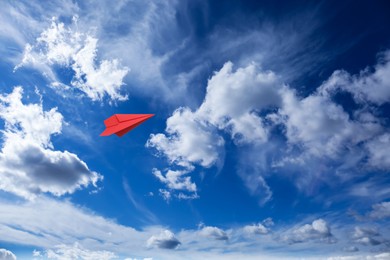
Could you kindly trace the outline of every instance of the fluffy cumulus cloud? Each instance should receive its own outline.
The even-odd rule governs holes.
[[[203,103],[196,111],[192,111],[188,108],[181,108],[175,111],[167,121],[166,134],[151,135],[147,145],[155,148],[169,159],[171,163],[188,166],[197,163],[204,167],[209,167],[217,161],[220,148],[224,143],[223,138],[214,132],[219,129],[224,130],[231,134],[233,140],[239,143],[263,142],[267,140],[267,129],[264,125],[263,120],[257,113],[266,108],[277,105],[282,101],[278,92],[281,86],[273,72],[263,72],[255,63],[233,72],[233,64],[229,62],[208,81],[207,93]]]
[[[176,190],[185,190],[191,192],[196,192],[196,185],[191,181],[191,177],[185,175],[195,168],[193,164],[197,163],[205,167],[209,167],[219,160],[219,155],[224,144],[223,139],[215,133],[215,131],[204,121],[199,118],[187,108],[182,108],[175,111],[173,115],[167,121],[167,126],[166,130],[168,134],[152,134],[146,145],[155,148],[159,153],[164,155],[172,163],[181,168],[181,170],[168,170],[164,173],[157,169],[153,170],[154,175],[171,189]]]
[[[372,73],[369,68],[362,71],[357,75],[351,75],[347,72],[341,70],[335,71],[326,84],[322,87],[324,91],[331,92],[335,92],[341,89],[351,93],[356,101],[360,103],[365,103],[370,102],[378,105],[389,102],[390,98],[390,80],[388,76],[390,72],[390,50],[380,54],[380,58],[378,63],[374,68]]]
[[[203,226],[199,232],[200,235],[208,238],[225,241],[229,239],[229,238],[226,232],[221,229],[217,227],[209,226]]]
[[[168,170],[164,177],[160,170],[154,169],[153,168],[153,173],[159,180],[167,185],[170,189],[179,190],[186,190],[191,192],[195,192],[196,190],[196,185],[192,182],[191,181],[190,177],[183,177],[183,175],[187,173],[184,171],[176,171]]]
[[[324,96],[315,94],[307,97],[303,99],[299,99],[293,90],[287,89],[283,94],[283,107],[279,113],[285,119],[286,133],[289,142],[295,144],[303,144],[307,151],[315,155],[320,156],[324,154],[330,156],[336,153],[340,143],[345,137],[350,137],[354,130],[348,116],[341,107],[335,104],[328,98]]]
[[[352,239],[357,243],[359,243],[366,246],[374,246],[382,244],[384,242],[383,239],[377,230],[373,228],[367,228],[355,227],[354,231],[352,235]]]
[[[1,248],[0,251],[0,260],[14,260],[18,259],[16,257],[11,251]]]
[[[390,144],[390,135],[389,133],[385,133],[376,137],[372,140],[366,143],[366,146],[368,150],[369,154],[369,162],[372,167],[382,169],[382,170],[386,170],[390,168],[390,157],[387,150]]]
[[[90,170],[86,164],[75,154],[65,151],[55,151],[50,139],[52,135],[59,134],[61,131],[63,120],[62,115],[54,108],[48,111],[43,110],[42,104],[24,104],[22,101],[22,87],[16,87],[11,94],[0,96],[0,117],[5,121],[5,128],[2,132],[3,136],[3,142],[0,154],[0,189],[23,197],[29,199],[33,198],[38,194],[47,192],[59,196],[68,193],[72,193],[76,190],[91,184],[95,186],[102,176],[95,172]]]
[[[194,111],[186,107],[176,110],[171,117],[167,119],[166,133],[151,134],[146,146],[154,148],[168,159],[172,167],[185,166],[187,174],[197,166],[210,167],[223,161],[224,140],[221,133],[227,133],[235,144],[242,149],[247,149],[265,159],[256,158],[255,163],[244,159],[237,171],[252,195],[261,197],[260,204],[268,202],[272,197],[272,191],[266,181],[266,172],[274,171],[290,166],[308,168],[314,161],[326,166],[319,172],[337,172],[337,167],[352,174],[358,165],[364,165],[365,170],[376,169],[385,170],[389,167],[390,157],[387,150],[390,140],[384,118],[378,111],[378,106],[390,101],[388,76],[390,52],[386,52],[372,71],[368,69],[357,75],[350,75],[346,72],[337,71],[313,92],[303,97],[298,94],[293,88],[282,83],[274,72],[262,70],[256,63],[234,70],[231,61],[227,63],[209,79],[203,103]],[[335,98],[339,94],[350,95],[356,105],[354,108],[346,108]],[[175,186],[188,186],[188,178],[174,179],[184,184]],[[174,186],[160,175],[160,180],[169,186]],[[296,182],[300,188],[304,187],[303,183]]]
[[[170,162],[189,169],[193,169],[193,164],[197,163],[204,167],[209,167],[215,163],[218,160],[219,152],[224,144],[223,139],[214,132],[212,127],[208,125],[206,121],[193,112],[188,108],[178,108],[167,121],[166,134],[152,134],[147,142],[147,146],[156,148],[161,153],[167,157]]]
[[[292,244],[296,243],[300,243],[316,241],[320,242],[329,243],[335,243],[336,240],[331,232],[330,228],[327,223],[327,222],[322,219],[318,219],[309,224],[305,224],[305,225],[290,229],[286,233],[282,238],[282,240]]]
[[[263,71],[255,64],[233,71],[233,64],[228,62],[208,81],[207,93],[203,103],[197,112],[199,116],[220,129],[228,131],[235,142],[242,143],[262,142],[267,141],[268,132],[264,125],[264,119],[257,114],[266,108],[280,105],[281,100],[278,92],[282,86],[273,72],[267,71]]]
[[[163,249],[174,249],[178,247],[181,243],[180,242],[171,231],[167,230],[163,230],[160,234],[151,236],[147,241],[147,246],[150,247],[157,247]]]
[[[267,227],[260,223],[256,224],[250,225],[247,225],[243,227],[243,231],[248,234],[252,234],[259,235],[259,234],[261,235],[269,233],[270,230]]]
[[[277,77],[271,72],[263,72],[255,63],[233,72],[233,64],[229,62],[208,81],[207,93],[203,103],[196,111],[192,111],[188,108],[181,108],[175,111],[167,121],[166,134],[152,134],[146,146],[156,148],[159,153],[167,157],[170,162],[178,166],[184,167],[189,171],[194,170],[194,164],[198,164],[204,167],[209,167],[223,160],[223,152],[224,140],[218,131],[226,131],[237,144],[262,143],[268,139],[268,129],[265,122],[258,114],[262,109],[277,105],[282,101],[278,93],[282,86],[278,81]]]
[[[52,81],[51,85],[56,88],[67,87],[68,82],[62,83],[55,71],[55,66],[59,66],[73,69],[73,77],[70,83],[73,87],[77,88],[83,92],[90,98],[95,101],[100,100],[106,95],[112,100],[126,100],[128,97],[121,94],[120,89],[123,84],[123,79],[128,72],[128,68],[120,66],[119,60],[115,59],[111,60],[102,60],[97,63],[97,46],[98,40],[90,35],[77,30],[77,18],[73,17],[73,23],[69,27],[53,18],[53,20],[50,27],[41,33],[34,45],[26,44],[24,55],[22,62],[15,69],[25,66],[31,66],[40,70]]]

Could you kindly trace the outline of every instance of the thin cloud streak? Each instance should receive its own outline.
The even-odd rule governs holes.
[[[157,216],[148,209],[141,203],[136,199],[135,195],[132,190],[128,182],[124,177],[122,182],[124,190],[125,190],[127,197],[135,208],[142,214],[141,220],[142,219],[146,218],[147,219],[149,223],[155,224],[159,223],[159,220]]]

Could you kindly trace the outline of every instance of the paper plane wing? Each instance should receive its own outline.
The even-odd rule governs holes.
[[[106,128],[100,135],[101,136],[108,136],[114,134],[121,137],[122,136],[128,132],[144,122],[148,119],[155,115],[153,114],[115,114],[104,121]]]

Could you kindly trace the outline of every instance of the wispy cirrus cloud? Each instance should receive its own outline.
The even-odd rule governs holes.
[[[90,1],[86,2],[79,14],[79,26],[85,30],[92,27],[96,32],[96,36],[99,40],[99,53],[103,59],[121,58],[121,63],[130,69],[126,82],[134,95],[146,96],[165,105],[177,104],[184,100],[192,100],[187,94],[189,81],[196,76],[199,69],[195,67],[187,71],[171,71],[172,57],[177,51],[186,47],[187,37],[177,21],[177,8],[180,1],[158,1],[148,2],[138,1],[121,1],[115,6],[109,1],[101,1],[97,3]]]
[[[334,248],[347,244],[356,238],[347,235],[356,233],[355,229],[344,228],[340,230],[335,222],[332,229],[325,219],[319,219],[307,224],[278,225],[274,224],[271,232],[269,219],[259,222],[268,229],[267,234],[262,226],[256,225],[235,226],[228,229],[223,229],[219,227],[203,225],[198,229],[182,229],[174,232],[162,226],[146,226],[141,229],[136,229],[100,215],[86,208],[74,204],[69,201],[62,201],[42,196],[33,201],[21,201],[16,203],[12,201],[0,200],[0,230],[2,234],[1,241],[35,247],[34,256],[38,259],[42,258],[57,259],[75,258],[92,259],[101,253],[102,259],[126,258],[127,257],[139,259],[150,257],[161,259],[198,259],[203,257],[210,259],[255,259],[260,256],[265,256],[269,259],[298,259],[310,249],[309,259],[315,253],[321,253],[325,259],[333,254],[322,250],[324,245]],[[360,255],[372,256],[377,254],[365,252],[378,245],[366,244]],[[290,242],[294,241],[293,245],[287,245],[285,240],[280,240],[284,236],[288,237]],[[368,233],[364,232],[363,236],[358,234],[358,239],[365,237]],[[374,238],[379,237],[383,242],[385,237],[379,236],[375,233]],[[248,226],[251,235],[245,232]],[[291,249],[295,245],[300,246]]]
[[[84,208],[75,205],[68,201],[61,201],[50,199],[42,196],[33,201],[27,201],[18,203],[1,201],[1,205],[0,230],[3,235],[1,240],[24,245],[29,245],[49,250],[57,254],[61,253],[61,248],[68,252],[72,252],[72,248],[82,251],[86,250],[97,251],[102,251],[102,250],[119,253],[135,251],[135,253],[142,249],[146,242],[150,233],[140,233],[133,228],[120,225],[114,221],[95,214]]]
[[[149,222],[156,223],[158,222],[158,219],[154,213],[152,212],[141,202],[139,200],[134,193],[130,185],[126,179],[123,179],[123,182],[122,182],[124,190],[125,190],[127,197],[133,205],[142,215],[142,219],[146,218]]]
[[[51,17],[70,16],[78,12],[79,9],[76,2],[70,1],[63,1],[56,3],[48,3],[45,5],[26,1],[12,2],[9,1],[4,3],[0,12],[0,19],[3,26],[0,30],[0,40],[5,43],[5,44],[0,47],[0,51],[4,60],[15,64],[20,63],[20,56],[26,44],[32,40],[34,40],[35,35],[40,34],[42,29],[49,25]]]

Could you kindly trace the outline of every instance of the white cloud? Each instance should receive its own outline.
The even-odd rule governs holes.
[[[355,227],[352,237],[354,241],[363,245],[369,246],[375,246],[381,244],[383,242],[378,231],[372,228],[367,228]]]
[[[85,208],[75,205],[68,201],[60,201],[47,198],[41,196],[34,201],[16,202],[6,202],[0,199],[0,232],[2,236],[2,241],[19,245],[26,245],[36,247],[41,256],[47,256],[48,252],[57,257],[66,257],[70,254],[85,255],[89,253],[94,256],[99,252],[105,252],[106,257],[116,255],[121,259],[125,258],[140,259],[153,257],[153,259],[254,259],[260,254],[266,254],[257,246],[251,247],[253,240],[243,244],[239,242],[223,243],[215,239],[225,237],[224,233],[212,228],[205,229],[206,236],[200,235],[198,230],[182,230],[175,234],[165,228],[157,226],[148,227],[138,230],[103,217]],[[170,249],[176,248],[180,245],[179,250],[165,250]],[[243,246],[248,249],[243,252]],[[39,257],[37,252],[35,257]],[[230,253],[226,253],[228,249]]]
[[[238,253],[231,253],[237,257],[245,258],[246,253],[241,255],[242,244],[221,246],[219,239],[226,240],[226,232],[212,226],[204,229],[201,236],[198,230],[182,230],[175,235],[165,228],[157,226],[147,227],[139,230],[117,223],[113,220],[105,218],[85,208],[75,205],[68,201],[60,201],[47,198],[41,196],[34,201],[18,202],[5,202],[0,199],[0,231],[3,241],[20,245],[36,246],[43,257],[49,251],[60,256],[73,252],[84,253],[89,252],[93,253],[107,251],[108,256],[111,252],[120,257],[125,256],[140,259],[147,257],[152,257],[156,259],[198,259],[203,257],[210,259],[228,257],[223,252],[228,246]],[[163,250],[176,248],[180,245],[180,250]],[[258,246],[249,250],[258,250]]]
[[[183,34],[181,24],[177,22],[177,16],[179,1],[154,1],[150,2],[121,0],[115,5],[106,0],[97,2],[89,1],[81,5],[73,1],[66,0],[59,3],[50,3],[46,4],[25,2],[5,2],[0,11],[0,19],[2,26],[0,30],[0,39],[4,40],[0,48],[1,57],[15,65],[19,64],[23,57],[23,49],[29,44],[39,52],[35,47],[38,43],[36,40],[42,32],[42,28],[51,28],[51,18],[56,17],[65,24],[65,30],[72,29],[74,34],[69,35],[62,47],[75,47],[77,42],[84,46],[87,34],[97,39],[99,48],[98,57],[102,62],[96,61],[95,65],[96,73],[89,78],[87,82],[82,82],[83,87],[94,84],[98,80],[104,80],[100,83],[114,84],[119,83],[120,76],[105,72],[103,67],[112,69],[118,72],[125,70],[131,77],[131,86],[133,95],[141,94],[151,96],[163,102],[172,102],[179,103],[184,99],[191,100],[191,96],[187,96],[188,82],[193,79],[206,64],[196,65],[189,69],[180,69],[174,72],[167,72],[173,63],[177,66],[176,58],[170,58],[183,49],[193,50],[188,45],[187,31]],[[63,75],[56,74],[54,66],[44,61],[33,65],[37,69],[42,71],[44,75],[52,79],[52,83],[62,88],[67,86],[59,82]],[[78,16],[77,24],[67,24],[73,16]],[[64,96],[74,95],[73,91],[65,91],[59,91]],[[122,66],[116,66],[114,61],[119,59]],[[81,39],[70,42],[71,38],[75,40],[78,32]],[[108,66],[101,66],[104,60],[109,61]],[[99,91],[105,86],[95,84]],[[112,75],[111,79],[102,77]],[[125,97],[124,92],[119,97]],[[7,45],[15,47],[10,49]],[[95,92],[92,97],[96,97]]]
[[[305,224],[305,225],[288,230],[282,238],[282,240],[292,244],[297,243],[301,243],[315,241],[327,243],[335,243],[336,241],[326,221],[322,219],[318,219],[309,224]]]
[[[256,235],[261,234],[265,234],[269,233],[270,230],[262,224],[260,223],[257,224],[249,225],[243,227],[243,231],[248,234],[254,234]]]
[[[204,167],[209,167],[215,163],[219,158],[219,152],[224,144],[223,139],[215,133],[215,130],[204,121],[198,115],[187,108],[180,108],[175,111],[171,117],[167,119],[166,135],[162,134],[151,135],[147,143],[147,147],[154,147],[161,153],[167,157],[170,162],[186,168],[192,169],[194,163],[197,163]]]
[[[390,146],[390,135],[389,133],[385,133],[385,134],[378,136],[366,143],[366,146],[368,150],[369,154],[369,163],[372,167],[376,168],[385,169],[383,170],[389,169],[390,165],[390,155],[388,151],[388,147]]]
[[[164,249],[174,249],[178,247],[181,243],[180,242],[171,231],[167,230],[162,231],[159,235],[154,235],[149,238],[147,242],[147,246],[150,247],[156,247]]]
[[[97,65],[97,39],[88,34],[77,31],[77,20],[75,17],[73,24],[69,27],[53,18],[51,26],[47,30],[43,31],[36,41],[36,44],[32,45],[27,44],[22,62],[16,68],[30,65],[41,70],[52,82],[56,86],[64,86],[57,78],[55,71],[51,66],[56,65],[72,68],[74,75],[70,84],[84,92],[90,98],[95,101],[102,100],[105,95],[109,96],[111,100],[117,100],[122,101],[127,99],[127,96],[123,96],[119,91],[123,83],[123,79],[128,72],[128,68],[120,66],[118,59],[108,60],[103,60]]]
[[[229,239],[229,238],[226,232],[221,229],[217,227],[209,226],[205,226],[200,229],[199,234],[205,237],[212,238],[212,239],[225,241]]]
[[[2,25],[0,29],[0,40],[2,41],[2,45],[0,48],[1,57],[3,62],[8,62],[15,64],[20,62],[20,56],[23,49],[28,42],[41,32],[41,29],[46,27],[50,22],[47,18],[47,14],[51,14],[52,16],[63,17],[70,16],[78,11],[78,4],[71,1],[63,1],[56,3],[48,3],[44,5],[38,2],[12,2],[4,2],[0,11],[0,22]],[[8,48],[12,45],[12,49]]]
[[[183,40],[176,15],[177,13],[177,1],[162,1],[160,0],[148,2],[135,0],[137,1],[122,1],[116,5],[114,7],[110,1],[89,2],[86,6],[92,6],[95,8],[87,8],[80,13],[80,22],[84,28],[93,26],[97,31],[102,52],[104,57],[121,57],[123,63],[132,69],[129,74],[131,77],[133,90],[143,95],[146,94],[158,99],[161,102],[171,102],[186,97],[186,86],[181,79],[186,77],[186,73],[174,73],[174,75],[167,75],[164,71],[169,58],[177,51],[181,49],[185,44],[186,39]],[[83,17],[89,17],[85,20]],[[111,40],[115,37],[115,41]]]
[[[129,184],[125,178],[122,183],[124,189],[126,193],[127,197],[136,209],[141,213],[143,218],[147,219],[151,222],[155,222],[154,223],[158,222],[158,219],[155,214],[148,209],[137,197],[132,190]],[[153,193],[149,194],[147,195],[149,196],[153,196]]]
[[[48,111],[43,110],[42,104],[24,104],[22,101],[22,87],[16,87],[10,95],[0,95],[0,116],[5,122],[5,129],[2,131],[4,140],[0,154],[0,172],[2,176],[0,180],[0,189],[30,199],[34,198],[37,194],[48,192],[58,196],[68,193],[72,193],[76,190],[91,184],[95,186],[103,177],[96,172],[90,171],[86,163],[79,159],[77,155],[66,151],[63,152],[55,150],[50,140],[52,135],[59,134],[61,131],[63,120],[62,115],[54,108]]]
[[[11,251],[1,248],[0,249],[0,260],[16,260],[17,258]]]
[[[327,258],[327,260],[386,260],[390,258],[390,254],[389,252],[385,252],[383,253],[375,254],[375,253],[371,255],[364,255],[346,256],[336,256]]]
[[[100,252],[109,259],[115,255],[121,259],[126,258],[141,259],[149,257],[156,259],[256,259],[262,255],[267,259],[298,259],[287,255],[292,252],[277,238],[286,232],[276,227],[270,235],[243,236],[243,227],[238,227],[225,231],[216,227],[208,226],[203,226],[199,229],[184,229],[174,234],[166,228],[159,226],[151,226],[136,230],[128,226],[122,225],[113,220],[100,216],[88,209],[75,205],[68,201],[59,201],[42,196],[33,201],[8,201],[0,200],[0,232],[2,236],[2,241],[22,246],[26,245],[37,248],[35,255],[39,260],[39,254],[43,257],[47,257],[49,252],[54,257],[66,257],[73,253],[79,257],[88,255],[95,256]],[[318,221],[309,225],[313,231],[300,233],[306,239],[326,242],[329,229]],[[323,244],[302,243],[298,245],[303,250],[310,250],[312,256],[323,252]],[[264,226],[269,225],[270,221],[261,221]],[[176,250],[165,250],[179,247],[179,242],[181,247]],[[308,259],[319,259],[315,257],[308,256]],[[299,229],[295,226],[292,230]]]
[[[383,252],[385,253],[380,253],[373,256],[368,256],[367,258],[371,260],[371,259],[378,260],[385,260],[390,258],[390,252]]]
[[[196,192],[194,193],[189,194],[185,194],[181,192],[177,193],[179,194],[175,194],[176,198],[178,198],[180,200],[189,200],[198,199],[199,197],[199,196]]]
[[[315,91],[304,97],[299,96],[295,90],[282,84],[274,72],[261,70],[255,63],[233,70],[233,64],[229,61],[209,79],[203,103],[195,111],[185,107],[175,111],[167,121],[166,134],[152,134],[146,146],[156,148],[159,153],[167,157],[172,167],[185,166],[188,172],[195,170],[195,165],[209,167],[223,160],[223,142],[221,131],[230,134],[232,140],[242,149],[256,155],[254,160],[250,160],[247,152],[243,152],[243,161],[237,171],[252,195],[260,197],[261,206],[272,199],[272,191],[266,182],[266,175],[274,169],[277,171],[292,165],[298,169],[302,168],[315,179],[325,179],[339,171],[350,173],[360,166],[366,171],[374,168],[384,170],[390,166],[390,157],[386,151],[390,140],[384,120],[378,112],[377,105],[390,101],[390,96],[386,95],[388,81],[386,72],[390,66],[390,51],[385,53],[384,58],[378,62],[374,72],[366,70],[356,76],[340,77],[341,73],[336,73],[326,81]],[[365,105],[352,111],[347,111],[342,104],[335,101],[335,95],[343,91],[352,93],[357,102],[366,102]],[[296,184],[301,189],[305,188],[311,179],[302,175]],[[314,172],[312,166],[320,163],[325,166]],[[280,129],[285,138],[280,138]],[[187,179],[182,178],[182,187]],[[275,128],[279,134],[273,136]],[[164,183],[169,184],[165,179],[160,178]],[[382,95],[374,94],[378,92]]]
[[[232,137],[236,142],[241,143],[266,142],[268,135],[267,130],[263,124],[263,119],[255,113],[271,106],[278,106],[281,101],[280,96],[278,92],[282,86],[273,72],[267,71],[263,71],[255,64],[250,64],[249,66],[233,71],[233,63],[227,62],[208,82],[206,95],[204,101],[197,112],[201,118],[205,119],[211,124],[223,130],[230,132]]]
[[[359,251],[359,248],[355,246],[347,246],[349,247],[345,247],[344,246],[343,251],[350,252],[355,252]]]
[[[215,133],[215,129],[212,129],[207,123],[197,118],[196,114],[192,112],[187,108],[183,108],[175,111],[173,115],[167,120],[167,126],[166,130],[167,134],[151,134],[150,138],[147,142],[146,146],[155,148],[160,153],[167,157],[170,162],[184,169],[185,170],[167,170],[165,177],[160,170],[154,169],[153,173],[159,180],[167,185],[169,189],[180,190],[184,190],[192,192],[196,192],[196,185],[191,181],[191,177],[185,175],[195,168],[193,164],[197,163],[205,167],[210,167],[219,160],[221,152],[224,142],[222,138]]]
[[[259,205],[263,205],[271,200],[273,194],[271,189],[266,182],[263,176],[264,172],[256,167],[254,163],[253,165],[248,157],[244,159],[246,165],[241,165],[238,171],[238,175],[240,176],[249,192],[253,196],[257,196],[259,199]]]
[[[373,209],[372,210],[369,214],[370,217],[376,219],[381,219],[390,218],[390,202],[382,202],[372,206]]]
[[[123,260],[139,260],[136,258],[126,258]],[[153,258],[143,258],[143,260],[153,260]]]
[[[273,72],[264,72],[255,64],[233,71],[233,66],[232,62],[228,62],[208,81],[207,92],[203,103],[196,111],[192,111],[188,108],[177,109],[167,121],[166,134],[152,134],[146,145],[155,148],[172,163],[187,168],[189,172],[194,169],[194,164],[198,164],[204,167],[209,167],[222,160],[224,140],[216,131],[222,130],[230,134],[232,139],[238,144],[261,143],[267,141],[268,131],[263,123],[263,119],[256,114],[262,110],[272,106],[280,105],[281,99],[278,93],[282,86]],[[182,177],[180,186],[176,181],[175,187],[189,186],[188,179]],[[159,176],[161,181],[173,187],[173,182]],[[267,187],[264,180],[260,177],[262,181],[262,187]]]
[[[303,143],[310,152],[316,155],[327,154],[333,154],[338,147],[333,146],[339,143],[337,140],[333,141],[330,139],[335,138],[339,139],[344,137],[344,131],[351,131],[351,128],[348,116],[341,107],[336,105],[326,98],[317,95],[313,95],[301,100],[296,96],[295,92],[287,88],[283,93],[283,107],[280,112],[281,116],[287,119],[285,123],[287,130],[286,134],[290,143]]]
[[[42,257],[42,255],[43,255],[41,251],[34,249],[32,254],[34,258],[35,257]]]
[[[331,257],[328,257],[327,260],[360,260],[363,258],[360,256],[335,256]]]
[[[308,42],[301,41],[314,32],[318,23],[313,18],[313,10],[303,16],[311,21],[309,25],[305,24],[305,33],[299,35],[291,29],[291,23],[298,23],[302,29],[302,16],[300,15],[281,24],[276,28],[267,23],[259,24],[244,31],[236,28],[216,28],[206,35],[207,48],[203,48],[197,44],[193,32],[197,30],[191,21],[191,3],[183,1],[164,1],[158,0],[150,2],[137,1],[121,1],[115,6],[111,5],[109,1],[99,1],[99,4],[89,0],[79,11],[80,27],[96,27],[100,45],[105,57],[122,57],[125,64],[131,68],[131,79],[135,80],[134,90],[168,102],[182,105],[194,102],[191,87],[197,85],[197,76],[210,68],[210,64],[205,59],[221,66],[227,60],[238,61],[237,64],[245,64],[253,60],[264,61],[283,68],[290,75],[292,71],[302,73],[311,72],[312,68],[318,66],[319,55],[312,55],[321,45],[311,40],[311,51],[304,53],[298,51],[302,45]],[[207,5],[198,3],[201,12],[207,13]],[[296,59],[299,54],[299,63]]]
[[[390,51],[385,51],[387,52],[381,53],[379,61],[372,73],[369,68],[362,71],[357,75],[351,75],[344,71],[335,71],[325,84],[321,88],[322,91],[330,92],[334,92],[340,89],[351,93],[356,101],[360,103],[372,102],[379,105],[390,101],[390,80],[388,76],[390,73]]]
[[[366,119],[369,115],[365,114],[365,118],[359,121],[353,121],[340,105],[333,102],[330,97],[317,92],[302,99],[298,98],[295,92],[289,89],[285,89],[282,94],[283,98],[283,105],[279,112],[284,120],[284,124],[286,128],[286,134],[289,143],[299,146],[303,145],[303,151],[320,158],[325,155],[328,158],[336,159],[340,157],[341,153],[345,153],[345,147],[352,149],[360,142],[366,141],[382,131],[382,127],[376,121]]]
[[[83,250],[98,251],[109,251],[117,253],[142,253],[143,247],[150,233],[141,231],[136,231],[135,229],[118,224],[114,220],[107,219],[94,213],[89,210],[72,204],[66,201],[58,201],[42,196],[33,201],[17,202],[10,202],[0,201],[0,232],[2,235],[2,241],[24,245],[34,246],[40,248],[50,249],[54,252],[57,252],[56,245],[62,245],[58,248],[74,248],[74,242],[78,241],[79,245]]]
[[[106,251],[92,251],[84,248],[77,242],[72,245],[58,245],[53,249],[49,249],[45,251],[45,256],[49,259],[63,260],[74,259],[93,260],[97,259],[106,260],[115,259],[119,258],[112,252]]]
[[[222,138],[215,133],[216,129],[220,129],[230,133],[235,142],[242,143],[263,142],[267,140],[267,130],[263,125],[263,121],[256,113],[268,107],[278,105],[281,100],[278,92],[281,86],[273,72],[262,72],[259,67],[254,64],[233,71],[233,66],[232,62],[228,62],[208,81],[207,92],[204,101],[197,111],[192,112],[189,108],[181,108],[175,111],[167,121],[166,135],[162,134],[152,135],[148,141],[147,146],[154,147],[172,162],[182,166],[187,166],[196,163],[204,167],[209,167],[217,162],[218,153],[224,142]]]
[[[188,172],[184,171],[175,171],[169,170],[165,173],[165,177],[159,170],[155,169],[153,169],[153,175],[155,175],[161,182],[165,183],[168,187],[169,188],[175,190],[185,190],[191,192],[196,192],[196,185],[192,182],[190,177],[182,177]]]
[[[167,190],[163,189],[159,189],[159,195],[167,202],[169,202],[170,201],[172,197],[171,192],[170,192]]]
[[[274,223],[272,218],[269,217],[265,219],[261,222],[264,226],[269,227],[273,226],[276,224]]]

